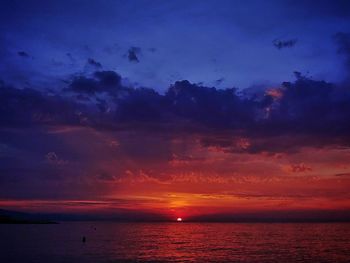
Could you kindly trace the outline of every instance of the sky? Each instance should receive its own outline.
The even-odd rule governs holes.
[[[337,218],[350,220],[350,32],[350,5],[348,1],[248,1],[106,1],[39,1],[5,1],[0,4],[0,207],[11,210],[44,213],[77,214],[132,218],[269,218]]]

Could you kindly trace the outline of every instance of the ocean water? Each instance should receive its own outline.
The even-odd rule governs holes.
[[[128,223],[64,222],[57,225],[0,225],[0,262],[6,263],[27,262],[77,262],[81,263],[92,262],[260,262],[276,262],[280,263],[297,262],[350,262],[350,223],[331,223],[327,224],[315,223],[280,223],[250,223],[246,224],[236,223]],[[86,236],[86,243],[82,242],[82,236]]]

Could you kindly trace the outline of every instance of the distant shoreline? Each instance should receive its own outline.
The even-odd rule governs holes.
[[[0,218],[0,224],[59,224],[58,222],[42,220],[24,220],[8,218]]]

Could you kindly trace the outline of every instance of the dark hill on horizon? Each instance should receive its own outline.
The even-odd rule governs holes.
[[[54,224],[58,223],[53,221],[45,218],[40,215],[28,213],[13,211],[8,210],[0,209],[0,224]]]

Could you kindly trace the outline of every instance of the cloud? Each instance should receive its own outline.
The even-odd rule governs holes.
[[[224,82],[225,78],[220,78],[216,80],[215,83],[216,85],[220,85]]]
[[[335,176],[341,177],[345,177],[350,176],[350,173],[337,173],[339,174],[335,174]]]
[[[77,76],[79,77],[75,77],[70,85],[69,89],[73,91],[78,93],[82,93],[93,94],[100,91],[99,88],[98,83],[95,79],[91,78],[88,78],[84,76]]]
[[[122,98],[118,99],[117,102],[118,107],[116,111],[116,120],[124,122],[133,122],[137,121],[148,122],[158,122],[162,120],[162,115],[163,117],[167,110],[167,105],[164,96],[159,95],[155,90],[147,88],[140,88],[138,89],[129,89],[127,94]]]
[[[102,85],[106,87],[113,87],[120,88],[122,87],[121,80],[121,76],[117,73],[113,71],[98,71],[94,74],[98,81],[99,81],[100,85]]]
[[[201,157],[195,157],[190,155],[190,156],[173,154],[171,160],[168,161],[168,163],[172,166],[176,166],[187,165],[192,163],[195,162],[201,163],[205,161],[205,158]]]
[[[77,115],[77,111],[83,111],[85,107],[67,99],[60,96],[48,96],[40,91],[28,88],[22,89],[18,89],[4,84],[0,86],[0,121],[1,125],[6,126],[28,125],[43,124],[52,124],[56,125],[64,123],[65,124],[79,124],[80,117]]]
[[[76,60],[71,53],[67,52],[69,53],[66,53],[66,55],[69,60],[71,64],[75,64],[76,62]]]
[[[314,1],[307,0],[305,1],[289,1],[290,8],[294,8],[297,7],[298,13],[309,17],[311,16],[321,18],[323,19],[328,17],[345,18],[350,17],[350,5],[349,1],[345,0],[326,0],[318,1],[316,5]]]
[[[170,110],[177,115],[200,124],[217,128],[228,128],[243,127],[252,123],[254,119],[254,112],[255,108],[258,104],[248,99],[240,98],[237,94],[235,89],[220,89],[206,87],[193,84],[186,80],[182,81],[178,81],[167,90],[165,97],[168,102]]]
[[[247,152],[251,153],[268,152],[276,153],[297,151],[299,147],[310,146],[338,145],[349,146],[348,134],[350,130],[350,92],[339,87],[335,84],[309,78],[295,71],[295,82],[283,82],[279,88],[268,88],[258,96],[254,94],[242,96],[236,89],[220,89],[194,84],[186,80],[176,81],[163,95],[150,88],[135,88],[123,85],[122,77],[114,71],[97,71],[89,76],[81,75],[73,78],[65,90],[68,94],[50,96],[41,91],[30,89],[18,89],[2,84],[1,92],[0,121],[9,124],[64,124],[115,128],[121,125],[128,125],[130,130],[137,128],[164,130],[171,134],[181,130],[190,133],[198,133],[203,146],[228,152]],[[83,96],[87,99],[77,101],[76,95]]]
[[[118,90],[122,89],[123,87],[121,83],[121,76],[113,71],[97,71],[91,77],[81,76],[74,77],[66,91],[71,91],[76,92],[81,94],[96,95],[94,94],[105,92],[110,94],[114,94],[118,92]]]
[[[118,179],[114,176],[105,172],[101,172],[96,175],[96,176],[98,180],[107,181],[113,181]]]
[[[109,111],[111,109],[108,107],[108,103],[104,100],[99,98],[96,98],[96,102],[97,101],[96,105],[100,111],[101,112],[105,113]]]
[[[66,160],[60,159],[56,153],[54,152],[51,152],[47,153],[45,157],[46,157],[47,162],[54,165],[64,165],[68,163]]]
[[[345,62],[350,75],[350,33],[339,32],[334,35],[334,37],[335,41],[338,46],[338,53],[341,54],[345,55],[346,62],[345,60]]]
[[[141,48],[137,47],[131,47],[130,49],[129,47],[128,54],[128,59],[130,62],[139,63],[139,59],[138,56],[141,52]]]
[[[87,58],[89,59],[87,60],[88,64],[94,66],[96,68],[102,68],[102,64],[98,62],[91,58]]]
[[[274,46],[278,49],[289,48],[293,47],[297,43],[297,39],[284,40],[274,39],[276,40],[272,40],[274,41],[272,42]]]
[[[286,166],[284,167],[287,172],[296,173],[302,173],[312,171],[312,168],[308,166],[303,163],[299,163],[301,164],[292,164],[288,166]]]
[[[28,53],[24,51],[20,51],[16,53],[21,57],[28,58],[30,57]]]
[[[323,81],[312,80],[296,72],[296,81],[292,83],[290,82],[284,82],[282,85],[283,94],[279,100],[278,105],[271,111],[269,119],[265,121],[277,130],[282,131],[292,131],[296,133],[333,134],[344,135],[348,132],[350,127],[347,123],[349,119],[350,108],[347,102],[349,99],[350,93],[339,88],[334,84]]]

